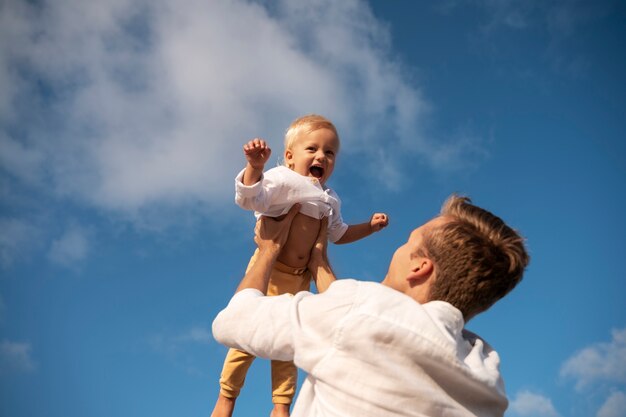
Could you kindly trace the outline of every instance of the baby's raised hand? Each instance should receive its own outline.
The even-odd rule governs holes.
[[[248,162],[252,168],[259,169],[263,169],[265,164],[268,160],[271,154],[271,150],[264,140],[259,138],[256,138],[243,145],[244,154]]]
[[[388,216],[384,213],[377,213],[373,214],[370,220],[370,226],[372,230],[376,232],[387,226],[389,221]]]

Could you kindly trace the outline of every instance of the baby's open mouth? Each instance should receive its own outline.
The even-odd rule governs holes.
[[[324,173],[324,169],[320,166],[311,166],[309,170],[312,176],[319,179],[320,178],[322,177]]]

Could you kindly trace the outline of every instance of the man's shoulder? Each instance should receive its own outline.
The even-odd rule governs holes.
[[[332,282],[330,286],[325,292],[320,294],[334,294],[332,295],[340,294],[338,295],[345,294],[349,294],[347,293],[353,294],[357,292],[361,281],[358,281],[354,279],[338,279]]]
[[[443,302],[435,303],[439,308],[435,309],[429,303],[421,304],[406,294],[378,282],[345,279],[334,282],[329,290],[335,287],[336,295],[346,297],[350,294],[353,298],[353,307],[352,312],[357,315],[367,316],[367,320],[371,323],[376,323],[385,332],[393,328],[400,329],[411,339],[411,334],[438,340],[439,345],[448,345],[450,341],[454,341],[455,337],[449,333],[459,334],[463,328],[462,317],[454,307]],[[454,325],[449,329],[445,328],[448,323]]]
[[[384,288],[384,286],[378,282],[368,281],[364,281],[351,278],[345,278],[343,279],[339,279],[335,281],[331,284],[331,288],[335,288],[335,291],[356,290],[364,290],[375,291],[380,288]]]
[[[334,293],[340,294],[353,295],[355,304],[373,312],[378,311],[383,312],[389,309],[389,306],[402,306],[412,308],[421,308],[420,304],[404,294],[385,285],[379,282],[371,281],[365,281],[353,279],[341,279],[334,282],[327,291],[333,290]]]

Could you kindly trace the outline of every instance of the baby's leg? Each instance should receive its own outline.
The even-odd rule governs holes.
[[[220,390],[217,402],[213,411],[210,417],[231,417],[234,409],[236,399],[239,395],[240,391],[243,386],[247,372],[251,364],[255,357],[244,351],[230,348],[225,359],[220,381]]]
[[[293,362],[289,361],[274,361],[271,362],[272,384],[272,400],[274,408],[270,417],[285,417],[289,416],[289,409],[296,391],[297,379],[298,374],[297,369]],[[268,288],[268,295],[279,295],[287,293],[295,294],[300,291],[309,291],[311,278],[310,272],[302,268],[292,268],[279,262],[274,265],[270,279],[270,284]]]
[[[227,398],[233,399],[237,398],[244,383],[247,372],[255,357],[247,352],[230,348],[225,359],[220,381],[220,394]]]
[[[275,406],[271,417],[285,416],[289,416],[289,408],[295,394],[298,374],[295,365],[290,361],[271,361],[272,387],[272,401]]]

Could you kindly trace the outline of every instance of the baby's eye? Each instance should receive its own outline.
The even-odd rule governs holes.
[[[316,149],[314,147],[310,146],[305,149],[308,151],[315,151]]]
[[[326,151],[326,154],[332,156],[336,155],[335,154],[335,152],[331,150]]]

